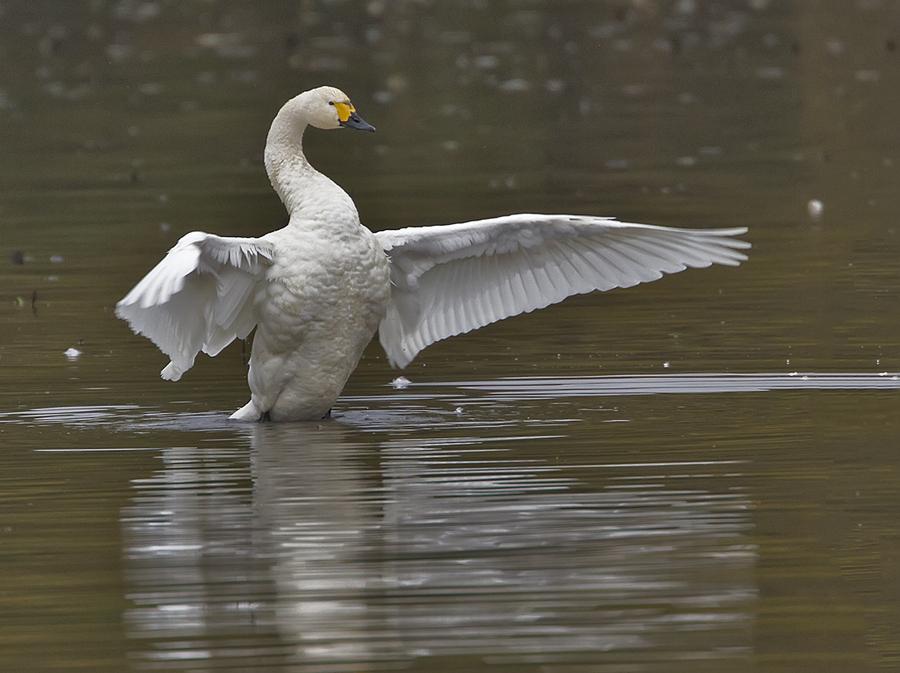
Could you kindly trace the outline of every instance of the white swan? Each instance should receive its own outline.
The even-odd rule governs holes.
[[[750,243],[733,238],[747,229],[690,230],[624,223],[605,217],[520,214],[458,224],[372,232],[362,225],[352,199],[334,182],[314,169],[303,154],[302,138],[307,125],[327,130],[344,127],[375,131],[359,117],[345,93],[329,86],[306,91],[287,102],[276,115],[266,139],[265,166],[272,184],[291,216],[286,227],[258,238],[221,237],[201,232],[188,233],[117,305],[116,313],[137,333],[147,336],[172,360],[160,373],[164,379],[177,380],[192,366],[199,351],[215,356],[235,338],[246,338],[255,327],[248,379],[252,400],[232,415],[235,420],[305,420],[322,418],[335,401],[376,330],[392,365],[404,367],[430,343],[521,313],[544,307],[574,294],[635,285],[692,267],[740,264]]]

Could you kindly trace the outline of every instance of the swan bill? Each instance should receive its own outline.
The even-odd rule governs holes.
[[[339,121],[341,126],[358,130],[373,132],[375,132],[376,128],[361,118],[354,110],[350,114],[346,120]]]

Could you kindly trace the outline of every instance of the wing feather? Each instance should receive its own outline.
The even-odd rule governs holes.
[[[116,315],[127,321],[132,330],[149,338],[172,360],[161,372],[163,378],[176,381],[191,367],[197,354],[201,351],[214,356],[236,338],[245,338],[256,325],[257,319],[253,302],[256,291],[265,280],[265,271],[275,255],[271,244],[263,239],[222,237],[202,232],[192,232],[182,237],[160,262],[117,304]]]
[[[392,295],[388,310],[379,328],[380,340],[393,366],[406,366],[419,352],[433,342],[518,314],[529,312],[560,301],[573,294],[631,286],[690,268],[702,268],[714,264],[737,265],[748,258],[744,252],[751,244],[736,237],[746,233],[746,227],[708,230],[671,228],[620,222],[612,218],[560,215],[521,214],[449,225],[384,231],[375,234],[391,261]]]

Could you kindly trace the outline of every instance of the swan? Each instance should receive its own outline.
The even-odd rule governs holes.
[[[342,188],[310,165],[301,146],[306,128],[376,130],[360,117],[347,95],[335,87],[322,86],[297,95],[281,107],[268,132],[263,161],[271,184],[290,215],[287,226],[260,237],[224,237],[198,231],[186,234],[116,306],[116,313],[137,333],[148,337],[171,361],[160,371],[163,379],[176,381],[192,367],[199,351],[214,357],[234,339],[245,339],[255,328],[248,374],[251,399],[230,417],[237,420],[296,421],[326,417],[376,331],[392,366],[404,368],[429,344],[509,317],[547,306],[574,294],[637,285],[692,267],[740,264],[750,243],[737,239],[747,228],[696,230],[627,223],[609,217],[519,214],[441,226],[414,227],[373,233],[361,224],[354,202]]]

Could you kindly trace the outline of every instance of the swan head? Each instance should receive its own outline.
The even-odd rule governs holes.
[[[305,92],[294,98],[289,104],[295,109],[299,119],[312,126],[321,129],[353,128],[359,130],[374,132],[375,128],[363,120],[357,113],[348,96],[336,87],[323,86]]]

